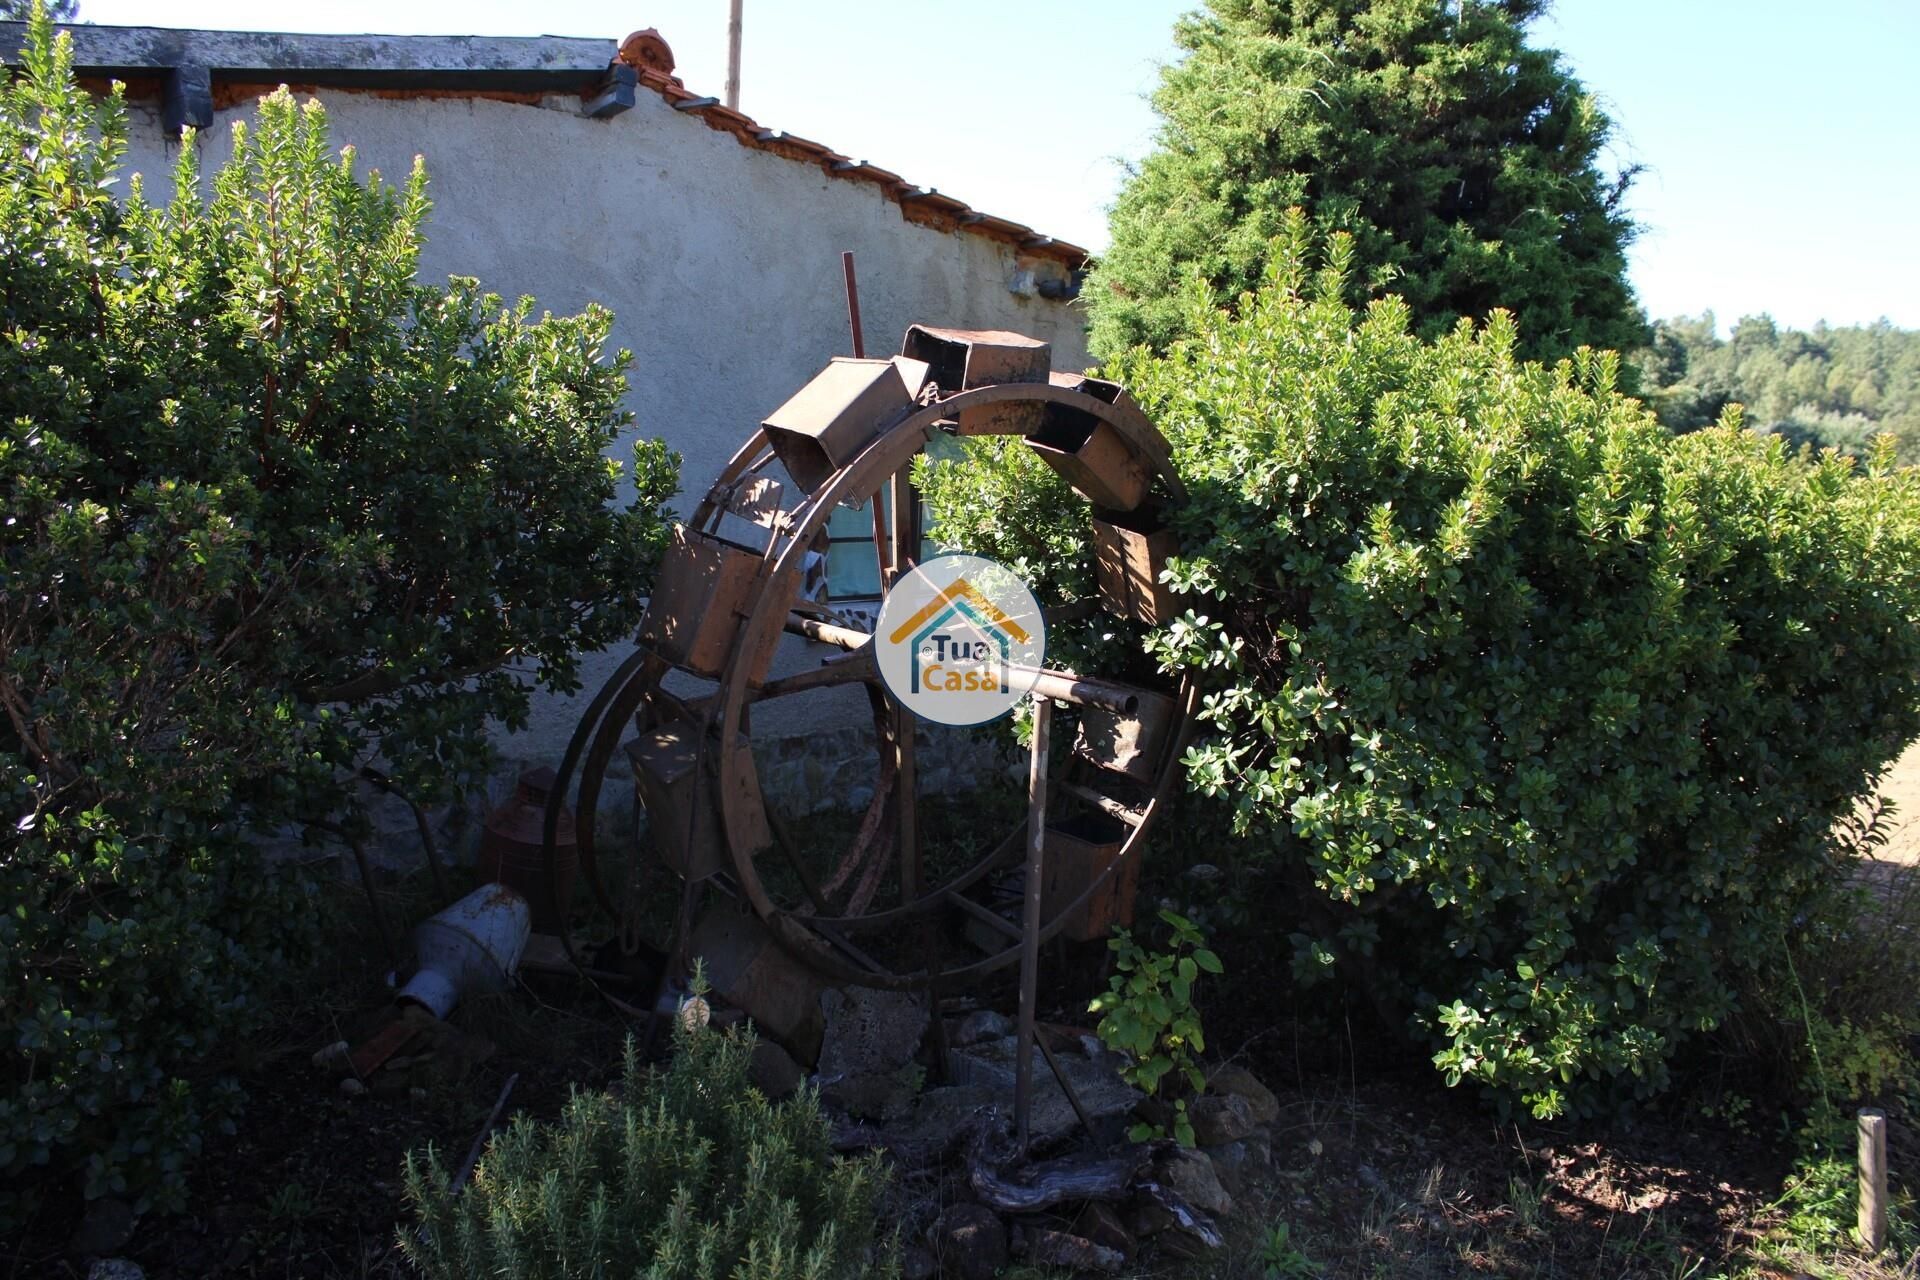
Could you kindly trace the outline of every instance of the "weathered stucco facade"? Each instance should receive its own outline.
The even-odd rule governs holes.
[[[130,169],[144,173],[150,199],[167,199],[180,141],[176,122],[198,118],[202,173],[212,173],[229,151],[231,122],[250,116],[258,96],[282,81],[326,104],[335,145],[354,147],[356,168],[403,180],[417,155],[425,156],[433,205],[421,276],[476,275],[490,290],[564,314],[598,302],[615,313],[614,344],[633,350],[630,399],[640,433],[663,437],[684,456],[681,504],[689,507],[750,430],[849,342],[839,254],[854,251],[869,351],[892,352],[909,322],[1015,330],[1053,343],[1055,368],[1085,367],[1082,313],[1069,299],[1083,253],[800,139],[777,134],[684,89],[656,54],[622,63],[611,41],[320,37],[77,26],[73,31],[81,74],[127,80],[131,105]],[[501,744],[515,760],[556,762],[584,701],[623,654],[607,653],[588,661],[581,698],[542,698],[527,731]],[[797,732],[820,723],[864,719],[864,702],[831,709],[812,702],[788,725],[771,715],[761,731]],[[796,640],[780,661],[788,669],[813,660]],[[19,27],[0,23],[0,40],[17,49]]]

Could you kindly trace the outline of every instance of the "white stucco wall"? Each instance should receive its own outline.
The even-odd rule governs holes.
[[[403,181],[416,154],[425,155],[434,206],[421,268],[426,280],[467,273],[508,298],[531,293],[541,308],[568,314],[596,301],[615,313],[614,344],[634,351],[630,398],[640,433],[662,436],[684,456],[681,505],[690,506],[753,427],[834,355],[849,351],[839,253],[855,251],[868,354],[889,354],[910,322],[1019,331],[1053,343],[1055,368],[1080,369],[1088,363],[1079,307],[1009,291],[1017,266],[1015,247],[980,236],[914,225],[873,185],[830,177],[820,167],[749,148],[642,88],[635,108],[605,121],[582,118],[578,98],[556,97],[539,106],[476,98],[399,98],[323,89],[335,145],[354,145],[359,165]],[[583,704],[623,654],[612,651],[589,658],[580,697],[539,699],[527,731],[501,744],[512,758],[556,763]],[[165,199],[178,144],[165,139],[156,105],[134,104],[128,167],[146,174],[150,199]],[[791,714],[757,714],[756,729],[777,734],[857,713],[864,700],[826,709],[811,696]],[[230,121],[251,114],[249,104],[224,110],[199,140],[203,173],[210,173],[230,150]],[[880,156],[874,162],[938,184],[917,156]],[[795,641],[780,662],[790,669],[811,660]]]

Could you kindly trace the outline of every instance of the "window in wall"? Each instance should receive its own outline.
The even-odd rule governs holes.
[[[878,568],[872,536],[873,519],[870,505],[858,509],[842,506],[835,509],[828,521],[827,575],[829,596],[833,602],[877,600],[881,594]],[[926,447],[927,456],[942,462],[960,458],[962,449],[958,439],[943,432],[935,434]],[[923,503],[921,513],[922,542],[919,555],[923,559],[938,551],[931,537],[931,520]],[[891,498],[884,490],[880,497],[882,515],[891,529]]]

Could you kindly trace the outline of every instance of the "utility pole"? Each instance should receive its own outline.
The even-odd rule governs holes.
[[[743,0],[730,0],[730,8],[728,28],[728,72],[725,88],[725,105],[730,110],[738,111],[740,100],[740,71],[741,61]]]

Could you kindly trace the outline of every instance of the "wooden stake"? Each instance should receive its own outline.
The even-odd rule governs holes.
[[[1870,1255],[1876,1255],[1885,1248],[1888,1230],[1886,1145],[1887,1119],[1883,1110],[1862,1108],[1858,1114],[1859,1203],[1857,1229],[1861,1242]]]

